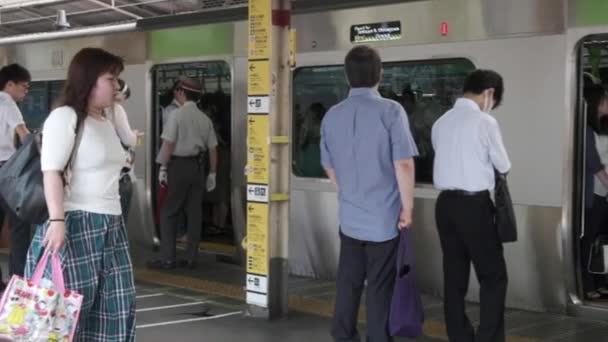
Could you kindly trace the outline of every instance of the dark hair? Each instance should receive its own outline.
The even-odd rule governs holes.
[[[116,76],[122,72],[124,68],[123,59],[100,48],[84,48],[77,53],[73,58],[69,66],[66,82],[59,100],[56,106],[68,106],[73,108],[78,115],[79,122],[82,122],[88,114],[88,100],[92,90],[96,85],[97,80],[103,73],[110,73]]]
[[[464,93],[469,93],[477,95],[482,94],[486,89],[494,88],[494,93],[493,97],[495,103],[493,109],[498,107],[502,102],[504,91],[503,79],[498,73],[492,70],[486,70],[478,69],[469,74],[465,80],[463,89]]]
[[[403,101],[409,100],[413,103],[416,103],[417,100],[416,95],[413,91],[408,89],[409,90],[404,90],[402,93],[402,97]]]
[[[131,94],[131,90],[130,89],[124,80],[119,78],[118,81],[119,87],[118,91],[123,94],[123,96],[125,100],[130,98]]]
[[[587,123],[595,132],[599,132],[600,128],[599,118],[599,114],[598,110],[602,100],[608,96],[605,88],[600,85],[592,85],[585,88],[583,92],[583,96],[587,104]]]
[[[351,88],[361,88],[365,87],[370,88],[379,84],[381,76],[382,64],[379,54],[376,50],[368,46],[363,45],[352,48],[345,57],[345,71],[349,84]]]
[[[407,89],[402,91],[402,95],[400,101],[399,101],[405,110],[407,115],[410,116],[412,115],[416,108],[417,102],[416,94],[411,90]]]
[[[309,110],[314,116],[315,120],[319,122],[321,122],[323,118],[327,111],[325,107],[322,103],[317,102],[310,104]]]
[[[599,131],[598,133],[602,135],[608,135],[608,115],[604,115],[600,117],[598,121],[599,123],[598,125]]]
[[[4,67],[0,70],[0,89],[4,90],[9,80],[15,83],[22,82],[31,82],[31,76],[28,70],[20,65],[15,63],[16,64],[11,64]]]

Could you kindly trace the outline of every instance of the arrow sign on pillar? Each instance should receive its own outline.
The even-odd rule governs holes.
[[[268,96],[248,96],[248,113],[253,114],[268,114],[270,109],[270,101]]]

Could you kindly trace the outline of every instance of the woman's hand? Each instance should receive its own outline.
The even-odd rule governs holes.
[[[64,245],[65,241],[66,229],[65,222],[55,221],[50,223],[44,238],[43,243],[46,249],[53,253],[58,252]]]
[[[134,129],[133,132],[135,134],[136,138],[136,145],[138,146],[142,145],[142,140],[145,134],[144,133],[144,132]]]

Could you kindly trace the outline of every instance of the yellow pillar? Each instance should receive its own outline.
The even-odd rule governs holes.
[[[248,115],[247,162],[247,253],[246,263],[247,273],[247,302],[250,306],[250,313],[255,316],[271,318],[284,316],[287,312],[287,275],[289,208],[290,147],[291,79],[290,61],[293,61],[293,52],[290,59],[290,0],[249,0],[249,34],[248,97],[247,101]]]

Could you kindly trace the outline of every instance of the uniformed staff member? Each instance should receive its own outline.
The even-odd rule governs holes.
[[[434,186],[441,191],[436,206],[436,219],[443,256],[444,287],[445,297],[444,309],[448,336],[450,342],[505,342],[504,310],[507,285],[507,273],[502,244],[494,223],[493,205],[489,193],[495,188],[495,170],[505,175],[510,169],[511,164],[504,146],[497,121],[489,113],[501,104],[504,90],[502,77],[498,73],[488,70],[476,70],[467,77],[464,84],[464,96],[456,101],[454,107],[437,120],[432,129],[432,141],[435,152],[434,167]],[[476,334],[465,312],[465,297],[468,289],[471,261],[475,269],[480,285],[481,322]]]
[[[212,191],[216,186],[217,150],[217,140],[211,120],[195,105],[201,94],[201,85],[193,79],[182,77],[175,93],[175,98],[180,105],[179,110],[170,117],[161,137],[163,142],[157,161],[161,165],[159,175],[159,183],[164,184],[169,184],[167,198],[161,210],[161,238],[160,259],[149,261],[149,267],[160,269],[171,269],[176,267],[176,229],[179,222],[179,215],[182,210],[186,212],[188,232],[188,243],[185,260],[180,261],[180,265],[192,268],[196,266],[199,241],[202,224],[202,213],[201,209],[203,193],[203,187],[202,180],[204,172],[204,166],[201,157],[207,150],[209,157],[209,174],[206,181],[206,191]]]

